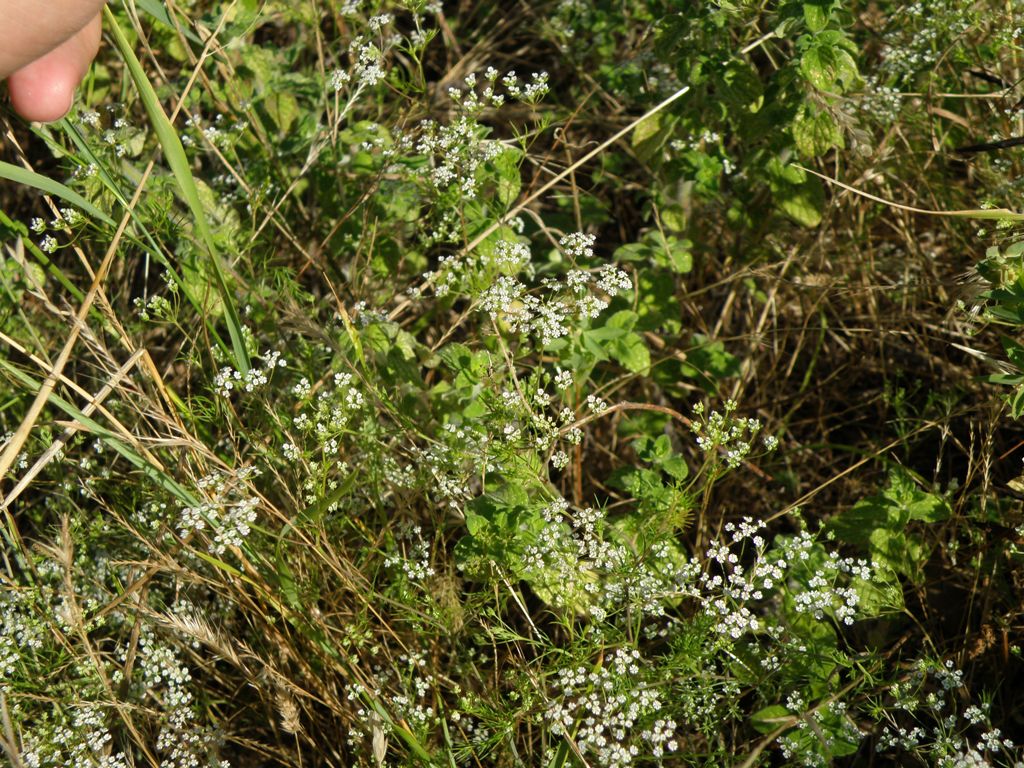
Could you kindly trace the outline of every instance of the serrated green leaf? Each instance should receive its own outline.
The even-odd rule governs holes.
[[[796,118],[790,127],[796,148],[801,155],[809,158],[816,157],[825,153],[834,147],[840,147],[844,146],[842,131],[831,116],[825,112],[814,112],[813,108],[805,104],[801,106]]]
[[[641,373],[649,370],[651,361],[649,349],[641,336],[633,332],[629,332],[621,338],[613,340],[608,347],[609,355],[632,373]]]
[[[815,33],[822,31],[827,26],[829,19],[828,13],[819,5],[812,3],[804,3],[802,7],[805,22],[809,31]]]
[[[823,32],[817,39],[817,43],[805,51],[801,57],[799,69],[810,84],[821,91],[835,91],[839,85],[841,90],[846,89],[853,85],[858,76],[856,63],[848,51],[844,49],[842,38],[832,42],[832,32]]]
[[[506,208],[511,207],[518,198],[521,188],[521,176],[519,167],[522,159],[521,153],[517,149],[509,148],[496,157],[492,162],[497,174],[497,198],[500,204]]]

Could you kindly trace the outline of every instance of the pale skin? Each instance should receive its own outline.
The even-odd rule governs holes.
[[[0,80],[6,79],[11,103],[15,110],[27,120],[47,122],[59,119],[70,109],[76,89],[97,52],[100,41],[102,0],[0,0]]]

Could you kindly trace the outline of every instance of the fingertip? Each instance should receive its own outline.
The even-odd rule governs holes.
[[[11,75],[8,81],[8,85],[11,103],[16,112],[28,121],[49,122],[59,120],[70,110],[77,82],[67,70],[51,66],[44,60],[34,63]]]
[[[8,79],[8,88],[12,106],[21,116],[30,121],[49,122],[61,119],[71,109],[75,91],[97,51],[100,38],[100,18],[96,17],[80,31],[49,53],[14,73]]]

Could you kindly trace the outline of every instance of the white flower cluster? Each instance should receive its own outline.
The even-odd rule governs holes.
[[[251,393],[267,385],[274,369],[286,367],[287,363],[278,351],[267,351],[262,354],[263,366],[254,366],[244,374],[230,366],[223,367],[214,377],[214,383],[215,391],[224,398],[229,397],[233,390],[238,389]]]
[[[670,142],[670,148],[677,152],[694,151],[703,151],[709,148],[716,148],[720,146],[721,142],[721,135],[717,132],[706,128],[699,136],[693,136],[682,139],[675,139]]]
[[[302,432],[315,438],[325,457],[336,455],[339,447],[337,438],[348,426],[351,419],[364,409],[366,399],[351,373],[343,372],[333,375],[333,386],[321,389],[313,402],[311,410],[303,410],[293,421],[293,425]],[[309,391],[308,382],[301,383],[292,390],[297,394]]]
[[[523,569],[528,578],[548,592],[553,605],[586,610],[597,621],[605,620],[612,612],[628,606],[641,615],[659,616],[664,614],[667,596],[673,593],[672,553],[665,543],[655,544],[645,557],[638,557],[624,544],[606,539],[605,512],[590,507],[571,514],[565,499],[557,499],[540,511],[545,523],[533,542],[524,548]]]
[[[858,105],[861,112],[866,115],[884,125],[891,125],[898,117],[903,105],[904,100],[897,88],[884,84],[876,74],[870,74],[864,78],[864,89],[858,96]]]
[[[590,292],[591,283],[610,297],[633,290],[632,280],[625,272],[611,265],[604,265],[597,270],[596,276],[582,269],[571,269],[563,282],[551,278],[542,282],[547,292],[543,297],[532,292],[515,276],[501,275],[479,295],[479,309],[504,324],[511,333],[520,333],[535,337],[543,347],[569,334],[573,322],[596,318],[610,304],[607,299]],[[578,253],[590,252],[593,244],[592,236],[577,234],[562,239],[564,246]]]
[[[48,228],[56,230],[70,227],[73,228],[83,223],[86,219],[81,212],[74,208],[65,207],[58,210],[58,215],[48,223],[42,218],[36,217],[31,220],[29,226],[32,231],[37,234],[43,234]]]
[[[523,551],[523,572],[529,581],[539,587],[554,605],[587,611],[596,621],[608,620],[614,612],[628,607],[632,615],[659,617],[681,597],[696,600],[711,619],[719,635],[731,643],[764,628],[760,608],[783,588],[790,590],[795,610],[820,620],[828,616],[849,626],[856,620],[860,597],[856,582],[871,582],[875,571],[866,561],[825,551],[808,532],[781,538],[771,552],[762,533],[764,524],[746,517],[725,527],[731,542],[711,544],[702,561],[696,557],[687,558],[667,541],[656,542],[642,554],[635,553],[623,542],[615,540],[614,529],[605,524],[603,511],[588,508],[573,513],[561,498],[540,511],[545,524]],[[754,546],[754,561],[744,568],[739,553],[748,541]]]
[[[178,522],[180,536],[185,537],[192,533],[202,531],[209,527],[212,533],[211,551],[219,555],[231,548],[240,547],[247,538],[258,515],[259,498],[241,492],[246,488],[245,480],[258,474],[258,469],[245,468],[230,475],[218,472],[201,479],[198,484],[208,499],[196,506],[182,508]]]
[[[79,123],[85,127],[96,129],[100,128],[101,121],[100,114],[93,110],[82,110],[78,116]]]
[[[491,454],[489,435],[485,427],[479,424],[458,424],[449,421],[441,427],[436,440],[424,449],[414,448],[416,463],[425,468],[434,477],[434,497],[448,508],[460,514],[465,503],[473,497],[472,484],[482,468],[487,472],[495,472],[497,467]]]
[[[195,145],[200,137],[213,146],[220,148],[224,148],[230,145],[249,125],[243,120],[238,120],[229,123],[228,118],[222,113],[216,114],[212,121],[204,124],[204,118],[196,112],[185,123],[186,129],[190,131],[181,135],[182,144],[187,147]]]
[[[108,114],[105,122],[99,112],[91,110],[80,110],[77,121],[82,128],[86,138],[98,141],[93,146],[94,151],[99,151],[115,158],[120,158],[128,156],[137,157],[145,145],[146,133],[145,128],[133,126],[127,117],[127,108],[122,104],[108,104],[103,109]],[[99,167],[91,163],[87,166],[83,165],[76,167],[75,177],[83,176],[88,177],[96,173]],[[108,127],[104,128],[104,121]]]
[[[70,672],[72,676],[79,675],[76,700],[63,702],[63,707],[44,706],[46,714],[34,710],[32,684],[44,683],[53,673],[52,659],[54,651],[63,652],[54,624],[63,632],[71,632],[72,611],[64,589],[64,565],[48,558],[35,561],[35,577],[31,584],[5,582],[0,592],[0,690],[9,708],[5,716],[12,718],[19,733],[20,751],[9,756],[13,764],[28,766],[101,765],[111,768],[126,768],[122,755],[109,755],[112,736],[107,726],[103,708],[89,701],[92,670],[80,667]],[[105,601],[100,589],[90,580],[75,596],[88,628],[89,618]],[[93,570],[91,576],[102,582],[107,574],[108,560],[103,556],[88,561]]]
[[[557,374],[555,375],[554,382],[557,388],[564,391],[570,389],[573,385],[573,377],[571,371],[567,370],[558,370]]]
[[[971,7],[955,0],[920,0],[912,3],[900,5],[893,17],[893,24],[884,36],[885,41],[881,53],[883,60],[879,70],[897,80],[909,78],[922,71],[930,71],[946,56],[956,40],[972,26],[974,12]]]
[[[147,702],[146,709],[160,718],[161,728],[155,746],[162,765],[171,768],[228,767],[227,762],[211,762],[211,751],[215,746],[213,736],[198,724],[193,695],[190,689],[191,673],[172,646],[163,641],[145,624],[141,624],[137,643],[125,640],[114,645],[112,652],[119,665],[112,670],[111,681],[118,684],[122,678],[122,668],[132,653],[134,675],[130,689]],[[94,766],[100,768],[124,768],[133,763],[128,755],[118,751],[108,722],[114,710],[106,704],[98,704],[89,700],[92,684],[87,677],[80,679],[75,699],[65,701],[51,713],[23,721],[17,764],[37,768],[63,766]],[[46,639],[23,636],[26,645],[22,653],[39,647]],[[31,718],[29,713],[21,711],[22,703],[8,699],[14,704],[11,713],[17,722],[20,717]],[[61,570],[61,565],[41,563],[45,579]],[[82,608],[96,610],[91,600],[82,600]],[[104,565],[95,575],[102,575],[106,566],[103,558]]]
[[[368,17],[365,23],[370,35],[355,35],[348,46],[349,68],[336,68],[328,73],[327,82],[329,89],[335,93],[349,89],[348,103],[341,113],[346,114],[360,94],[367,88],[375,86],[387,77],[385,65],[387,54],[405,41],[420,46],[428,39],[422,27],[423,17],[419,14],[414,14],[415,30],[406,41],[393,31],[394,16],[390,13],[382,13]],[[362,10],[362,3],[358,0],[349,0],[342,5],[339,11],[342,16],[357,16]]]
[[[872,576],[872,567],[864,559],[842,558],[833,550],[825,555],[825,561],[811,574],[803,588],[794,596],[795,608],[799,613],[808,613],[820,621],[828,613],[845,624],[853,625],[860,597],[856,589],[836,584],[841,575],[851,575],[867,582]],[[808,561],[815,546],[814,538],[808,532],[804,531],[785,543],[783,550],[783,559],[789,563]],[[781,563],[776,561],[776,573]],[[775,581],[773,572],[769,578]]]
[[[426,157],[428,161],[420,173],[438,193],[455,192],[454,196],[439,194],[441,221],[429,239],[434,242],[447,241],[455,242],[461,239],[461,217],[457,212],[460,201],[475,199],[478,193],[480,170],[486,163],[511,150],[503,142],[486,138],[491,130],[477,120],[485,109],[498,109],[506,103],[506,96],[497,92],[498,71],[490,66],[480,77],[475,72],[467,75],[460,87],[450,87],[447,92],[455,107],[456,115],[450,122],[443,124],[431,119],[423,120],[411,135],[396,139],[397,147],[407,147]],[[521,86],[513,71],[501,78],[510,98],[529,103],[537,103],[547,92],[547,74],[536,73],[529,84]]]
[[[927,717],[932,721],[928,727],[921,725],[910,726],[897,723],[891,714],[886,714],[890,722],[883,726],[876,748],[879,753],[902,752],[916,753],[924,762],[944,768],[970,768],[997,764],[990,760],[998,755],[1019,757],[1017,745],[989,723],[989,703],[970,704],[959,714],[958,708],[968,701],[964,689],[964,674],[949,658],[942,663],[920,658],[906,679],[896,683],[890,690],[893,700],[891,710],[901,710],[918,718]],[[976,742],[972,742],[968,733],[981,728],[985,728]]]
[[[35,605],[35,590],[6,588],[0,591],[0,692],[7,692],[8,681],[12,680],[22,655],[41,648],[47,635],[47,628],[38,618]]]
[[[59,248],[59,242],[51,235],[47,234],[39,243],[39,247],[44,253],[52,254]]]
[[[499,74],[497,70],[492,67],[488,67],[484,74],[484,86],[482,91],[477,91],[478,78],[476,73],[471,73],[464,78],[464,88],[450,87],[447,95],[469,115],[477,115],[487,108],[499,109],[505,102],[505,96],[495,91],[495,83]]]
[[[391,554],[385,560],[385,565],[390,568],[396,568],[402,571],[409,581],[422,581],[436,573],[431,565],[430,546],[423,536],[421,527],[417,525],[405,532],[396,536],[396,545],[404,541],[408,543],[407,551],[402,554]]]
[[[834,701],[824,707],[815,709],[798,720],[795,730],[780,737],[778,744],[780,753],[789,765],[814,766],[824,768],[832,763],[828,756],[835,747],[837,740],[854,744],[859,742],[864,735],[846,714],[847,706],[844,702]],[[792,702],[800,705],[791,707],[787,701],[787,708],[796,713],[801,714],[804,706],[803,702]],[[809,739],[818,749],[808,750],[805,744]],[[839,733],[827,726],[839,722]]]
[[[531,104],[539,102],[549,91],[549,74],[543,71],[533,73],[528,83],[521,83],[515,71],[509,71],[502,79],[502,83],[512,97],[522,102]]]
[[[637,649],[616,649],[607,664],[589,669],[581,665],[561,669],[557,676],[553,701],[544,715],[554,735],[572,735],[581,753],[594,759],[596,764],[610,768],[624,768],[634,764],[643,754],[658,757],[678,749],[676,737],[677,724],[672,719],[656,717],[663,704],[657,689],[644,687],[641,681],[646,666]]]
[[[160,641],[148,627],[143,627],[139,637],[137,665],[141,671],[144,687],[161,702],[166,714],[155,745],[162,758],[161,765],[170,768],[200,768],[209,764],[209,751],[213,743],[212,735],[198,725],[193,695],[188,688],[192,678],[188,667],[181,660],[177,651]],[[227,768],[225,760],[212,765]]]
[[[704,453],[716,458],[719,454],[723,455],[727,467],[731,469],[740,466],[752,450],[752,443],[762,426],[759,420],[751,418],[741,418],[733,415],[737,406],[735,401],[729,400],[724,404],[723,412],[711,411],[705,419],[705,406],[699,402],[693,409],[695,416],[690,425],[691,431],[697,435],[696,440],[698,446]],[[763,441],[763,448],[768,451],[776,450],[779,441],[773,436],[766,436]]]
[[[112,735],[106,725],[102,709],[90,702],[71,706],[63,722],[56,723],[50,734],[30,731],[23,737],[18,764],[33,768],[45,766],[98,766],[102,768],[127,768],[128,763],[123,753],[109,754]]]
[[[471,200],[476,197],[478,189],[478,171],[482,165],[496,158],[505,151],[504,145],[497,141],[485,139],[486,131],[471,117],[463,115],[452,124],[442,125],[430,119],[420,124],[420,137],[415,149],[420,153],[429,157],[433,161],[423,169],[424,176],[439,193],[456,187],[463,198]]]
[[[588,260],[594,258],[594,252],[593,248],[596,242],[596,236],[579,232],[564,235],[559,241],[559,245],[565,254],[574,260]]]
[[[438,725],[439,719],[432,705],[438,681],[427,669],[427,660],[424,653],[416,651],[397,655],[396,663],[385,666],[374,665],[372,670],[374,675],[374,697],[381,701],[397,717],[403,719],[418,730]],[[381,721],[375,711],[365,706],[355,707],[356,721],[364,727],[369,726],[385,735],[390,732],[389,726]],[[367,733],[360,727],[354,726],[349,729],[347,741],[350,747],[356,748],[367,739]],[[361,683],[354,683],[349,688],[345,698],[352,703],[367,696],[366,688]]]
[[[531,260],[531,252],[528,244],[521,240],[502,240],[498,241],[490,251],[485,254],[476,252],[463,256],[447,255],[440,257],[437,269],[425,272],[422,276],[424,280],[432,283],[435,296],[442,298],[455,291],[472,291],[474,285],[481,284],[489,285],[493,282],[495,272],[505,278],[529,269]]]
[[[379,47],[358,35],[351,42],[349,46],[349,57],[353,63],[352,72],[348,80],[355,80],[359,89],[374,86],[386,77],[386,72],[383,67],[384,53]]]
[[[164,296],[160,294],[154,294],[147,301],[142,297],[135,297],[134,304],[139,311],[139,317],[146,322],[154,318],[163,319],[169,318],[172,314],[173,307],[170,301]]]

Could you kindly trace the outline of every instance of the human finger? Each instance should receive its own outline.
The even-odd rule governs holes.
[[[8,82],[9,95],[14,109],[27,120],[47,122],[59,119],[67,113],[72,103],[75,90],[81,81],[98,50],[101,33],[101,17],[97,16],[83,28],[51,51],[10,75]]]
[[[0,32],[0,80],[42,57],[92,23],[103,7],[103,0],[0,0],[0,18],[2,22]]]

